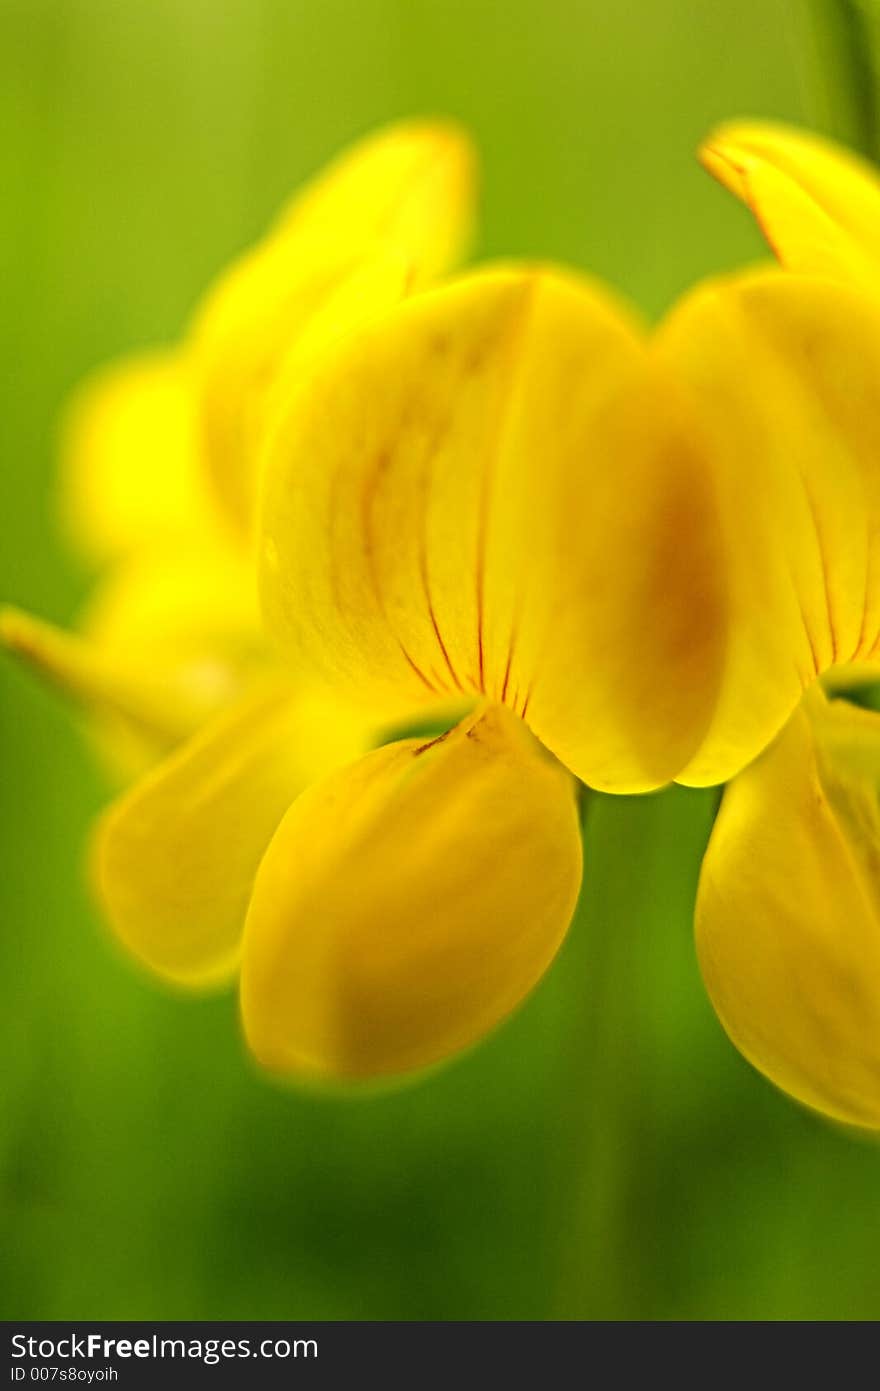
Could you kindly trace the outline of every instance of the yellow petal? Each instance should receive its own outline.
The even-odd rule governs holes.
[[[240,528],[249,529],[258,490],[262,435],[267,427],[272,392],[281,376],[290,377],[312,352],[392,306],[412,288],[444,269],[460,252],[472,216],[472,150],[465,136],[455,128],[435,122],[398,125],[358,145],[296,199],[271,236],[232,266],[208,293],[196,317],[190,340],[197,383],[200,439],[217,493],[228,514]]]
[[[172,549],[143,548],[101,576],[78,622],[86,638],[101,651],[103,659],[129,674],[130,682],[148,685],[164,682],[184,726],[176,739],[159,747],[123,723],[104,721],[97,731],[111,768],[129,778],[141,772],[183,735],[192,734],[204,721],[233,700],[273,659],[262,628],[256,600],[253,568],[242,551],[189,538]]]
[[[591,285],[548,272],[495,270],[471,276],[450,287],[421,295],[325,357],[292,401],[267,454],[260,583],[271,625],[305,670],[313,668],[380,711],[459,693],[483,693],[525,716],[536,734],[580,777],[598,787],[635,791],[658,785],[680,770],[698,745],[713,705],[724,634],[711,481],[669,380],[647,357],[646,349],[624,312]]]
[[[703,166],[749,206],[776,256],[791,271],[830,275],[876,291],[880,277],[880,182],[873,167],[821,137],[782,125],[754,122],[736,122],[724,125],[711,134],[699,152]]]
[[[79,634],[69,634],[11,608],[0,612],[0,640],[44,678],[85,709],[101,753],[114,778],[126,782],[143,771],[240,694],[274,660],[259,620],[252,565],[233,547],[180,537],[175,548],[143,547],[111,566],[97,583],[78,622]]]
[[[272,835],[291,802],[309,782],[368,747],[366,732],[347,712],[277,684],[250,693],[153,770],[111,806],[99,824],[94,853],[94,874],[100,898],[112,927],[129,950],[154,971],[176,983],[195,986],[211,985],[227,977],[237,964],[242,928],[255,871]]]
[[[202,470],[197,446],[191,386],[181,358],[172,352],[159,352],[126,358],[91,375],[73,396],[64,423],[62,438],[61,503],[66,527],[79,549],[91,560],[103,562],[146,544],[173,546],[179,533],[214,530],[221,524]]]
[[[354,144],[294,197],[276,222],[275,235],[316,247],[369,245],[377,243],[396,248],[411,265],[415,283],[422,283],[449,269],[461,259],[471,239],[475,200],[476,156],[467,132],[452,122],[439,120],[413,120],[390,125]]]
[[[703,867],[697,906],[697,942],[703,975],[715,1008],[734,1043],[754,1065],[795,1098],[839,1120],[862,1126],[880,1125],[880,716],[836,702],[827,706],[814,691],[772,747],[727,788]]]
[[[832,666],[876,659],[880,634],[880,471],[877,447],[880,431],[880,313],[857,290],[831,282],[772,271],[729,278],[701,287],[678,307],[659,333],[658,352],[690,386],[703,423],[726,539],[726,563],[731,609],[728,656],[715,719],[699,754],[682,778],[689,783],[725,781],[759,752],[780,729],[808,684]]]
[[[201,702],[190,699],[185,683],[178,683],[170,672],[144,671],[87,641],[17,609],[8,606],[0,609],[0,642],[50,684],[90,712],[124,726],[131,737],[157,754],[188,735],[204,715]]]
[[[412,740],[384,747],[306,792],[285,816],[259,869],[245,931],[242,970],[242,1006],[248,1042],[259,1061],[271,1069],[296,1075],[354,1079],[405,1072],[441,1060],[480,1038],[516,1006],[546,970],[564,935],[576,902],[581,869],[580,840],[572,780],[509,711],[489,705],[448,735],[429,744]]]

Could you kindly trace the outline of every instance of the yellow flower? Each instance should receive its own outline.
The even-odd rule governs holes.
[[[66,415],[62,451],[61,504],[66,530],[85,560],[102,572],[73,638],[19,612],[6,612],[0,637],[36,668],[82,700],[97,718],[95,732],[113,770],[127,780],[167,753],[276,665],[260,621],[255,591],[251,518],[258,483],[262,433],[271,427],[274,394],[293,381],[312,353],[389,306],[455,261],[469,238],[472,215],[474,157],[467,137],[448,123],[414,121],[390,127],[356,145],[296,195],[265,239],[222,274],[200,303],[182,343],[174,349],[139,354],[96,372],[77,392]]]
[[[295,800],[264,847],[253,883],[218,872],[242,828],[241,805],[257,809],[267,771],[282,769],[285,730],[236,731],[121,803],[104,823],[97,851],[98,874],[111,917],[135,945],[148,929],[154,963],[199,922],[201,950],[249,899],[242,946],[242,1009],[250,1047],[266,1066],[295,1075],[359,1078],[419,1069],[482,1037],[535,985],[565,935],[581,876],[574,779],[614,792],[648,791],[672,779],[708,785],[738,772],[775,738],[823,669],[877,646],[880,617],[871,582],[880,546],[872,422],[860,397],[880,372],[880,318],[847,288],[769,271],[699,288],[650,340],[622,307],[592,283],[547,270],[487,269],[412,299],[325,353],[291,394],[267,451],[260,547],[261,588],[270,629],[294,662],[378,721],[458,698],[475,707],[445,738],[392,743],[340,769]]]
[[[247,876],[250,838],[271,831],[272,780],[284,790],[278,813],[305,783],[372,744],[372,730],[340,702],[319,703],[298,674],[280,665],[263,631],[256,596],[251,514],[258,489],[262,434],[271,428],[274,396],[305,370],[310,356],[436,276],[463,251],[471,231],[474,159],[468,138],[443,121],[413,121],[390,127],[356,145],[294,198],[263,242],[224,272],[202,301],[179,347],[137,355],[96,373],[75,395],[63,431],[61,501],[65,525],[79,551],[101,574],[74,636],[12,608],[0,611],[0,640],[85,707],[113,770],[126,781],[148,771],[129,796],[145,795],[152,777],[173,776],[177,757],[201,757],[232,728],[255,743],[268,728],[297,730],[277,765],[266,772],[260,811],[247,821],[225,861],[229,871]],[[146,961],[179,980],[195,983],[229,972],[235,952],[219,939],[196,961],[197,913],[169,961],[152,959],[148,939],[134,944]]]
[[[860,763],[872,718],[823,703],[817,680],[835,667],[876,657],[880,646],[880,505],[875,444],[880,435],[880,310],[860,289],[813,274],[745,274],[697,288],[649,338],[629,312],[593,283],[552,270],[515,267],[485,270],[363,316],[317,315],[299,347],[270,353],[270,381],[233,307],[202,315],[198,398],[217,428],[210,472],[220,513],[247,553],[255,513],[262,601],[269,629],[298,677],[295,703],[282,670],[268,664],[250,691],[151,770],[103,817],[94,848],[95,875],[111,923],[134,952],[172,981],[209,984],[240,966],[244,1032],[257,1059],[285,1075],[360,1079],[421,1069],[476,1041],[514,1008],[546,971],[570,921],[581,878],[576,780],[610,792],[647,792],[674,779],[703,786],[733,778],[704,869],[698,915],[703,972],[727,1029],[750,1058],[799,1098],[843,1118],[880,1126],[880,1092],[870,1081],[875,974],[853,970],[876,912],[871,803]],[[467,709],[447,734],[399,741],[364,753],[365,731],[455,702]],[[839,909],[831,889],[846,871],[840,915],[810,937],[793,905],[802,890],[815,916]],[[805,831],[776,852],[780,813]],[[259,260],[260,298],[278,272],[273,257]],[[213,382],[244,383],[240,408]],[[760,962],[773,923],[777,954]]]
[[[325,688],[356,701],[373,726],[454,701],[475,706],[446,738],[406,740],[371,752],[295,799],[271,839],[278,808],[262,814],[266,780],[281,796],[288,728],[273,729],[266,717],[163,772],[122,800],[104,821],[97,849],[97,873],[110,917],[128,941],[173,973],[180,946],[198,923],[198,953],[215,952],[250,894],[242,951],[242,1004],[249,1045],[266,1066],[301,1075],[359,1078],[423,1068],[480,1037],[516,1005],[544,972],[568,926],[579,887],[581,858],[574,780],[552,750],[598,785],[646,788],[662,784],[687,762],[708,719],[718,631],[711,500],[702,464],[661,368],[650,363],[630,318],[596,290],[550,273],[486,271],[417,297],[324,354],[291,397],[268,450],[261,551],[270,623],[296,670],[329,676]],[[265,851],[254,881],[226,866],[244,824]],[[652,594],[662,581],[671,599],[646,621]]]
[[[792,1096],[844,1122],[880,1127],[880,716],[838,700],[828,702],[819,686],[810,689],[771,748],[729,784],[703,865],[697,904],[697,942],[703,977],[729,1035],[749,1060]],[[803,329],[800,351],[808,396],[801,404],[804,426],[787,445],[804,486],[777,500],[778,559],[788,569],[798,604],[804,604],[803,567],[812,548],[830,622],[818,629],[812,621],[813,603],[803,612],[808,664],[831,692],[880,679],[877,633],[880,578],[873,540],[880,499],[877,446],[880,433],[880,365],[870,329],[880,285],[880,183],[870,166],[817,137],[781,126],[739,121],[711,134],[700,152],[704,166],[747,203],[790,279]],[[719,425],[736,440],[737,403],[728,397],[718,402]],[[847,297],[859,308],[834,327],[832,302]],[[694,353],[714,353],[718,321],[694,343]],[[779,412],[780,395],[765,375],[768,412]],[[801,536],[800,555],[784,539]],[[741,368],[764,373],[756,359]],[[740,438],[741,454],[755,445]],[[696,370],[713,371],[710,358]]]

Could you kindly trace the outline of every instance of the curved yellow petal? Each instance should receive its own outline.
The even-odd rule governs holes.
[[[880,312],[854,289],[824,280],[770,271],[729,278],[699,288],[678,307],[660,331],[656,351],[689,386],[701,417],[723,524],[731,614],[726,665],[715,718],[700,752],[681,780],[700,784],[727,780],[760,751],[779,730],[811,681],[833,666],[877,659],[880,625]]]
[[[95,883],[109,922],[126,947],[155,972],[176,983],[193,986],[212,985],[228,977],[237,965],[243,924],[256,869],[272,835],[293,800],[308,783],[368,748],[367,732],[348,712],[274,682],[250,693],[218,717],[114,802],[98,824],[93,861]]]
[[[816,135],[782,125],[756,122],[731,122],[712,133],[701,148],[700,158],[705,168],[749,206],[773,251],[785,267],[796,272],[830,275],[875,291],[880,287],[880,181],[876,170],[853,154]]]
[[[581,872],[580,838],[572,780],[508,710],[489,705],[449,734],[429,744],[412,740],[384,747],[305,793],[285,816],[259,869],[246,924],[242,966],[242,1007],[248,1043],[259,1061],[275,1071],[302,1076],[358,1079],[406,1072],[440,1061],[482,1037],[520,1002],[548,967],[566,931],[575,904]]]
[[[461,250],[473,212],[473,155],[468,139],[459,129],[439,123],[408,123],[390,128],[356,146],[294,201],[270,236],[222,275],[199,308],[190,337],[197,386],[200,441],[218,496],[231,519],[248,531],[258,491],[262,437],[268,423],[273,389],[315,350],[391,307],[414,287],[446,268]]]
[[[801,1101],[841,1121],[863,1126],[880,1127],[880,716],[837,702],[827,705],[815,690],[770,749],[728,786],[704,862],[697,903],[697,944],[705,984],[725,1029],[743,1054],[775,1083]]]
[[[167,351],[131,356],[91,374],[73,395],[63,423],[60,484],[63,521],[75,544],[92,561],[105,562],[147,544],[173,546],[181,533],[205,534],[219,529],[221,522],[203,471],[197,444],[192,389],[184,362],[178,353]]]
[[[407,292],[408,269],[405,261],[388,254],[365,262],[362,253],[347,252],[311,265],[297,244],[277,241],[263,245],[231,269],[206,300],[192,332],[191,343],[197,392],[201,445],[208,474],[228,520],[244,535],[249,531],[258,494],[263,437],[271,417],[271,404],[280,379],[307,360],[310,347],[332,340],[397,302]]]
[[[473,230],[477,160],[473,144],[464,128],[448,120],[412,119],[387,126],[355,143],[289,201],[273,228],[274,235],[317,248],[379,244],[395,248],[411,264],[414,283],[426,282],[457,264],[468,249]]]
[[[485,271],[414,299],[324,357],[292,400],[268,452],[260,563],[263,600],[272,628],[305,669],[316,668],[354,697],[383,710],[460,693],[484,693],[525,717],[539,738],[580,777],[598,787],[633,791],[659,785],[681,769],[698,745],[714,703],[724,621],[711,480],[669,378],[648,359],[644,344],[622,310],[588,283],[529,269]]]
[[[101,576],[78,620],[85,637],[116,670],[124,670],[132,684],[157,685],[163,682],[181,734],[160,744],[126,721],[103,721],[95,729],[111,768],[128,779],[134,776],[240,694],[268,666],[273,656],[263,629],[256,599],[254,570],[243,553],[230,547],[186,538],[173,549],[144,547]]]
[[[137,747],[140,758],[153,760],[188,736],[205,718],[205,702],[199,689],[192,689],[177,669],[153,669],[134,663],[83,638],[10,606],[0,608],[0,642],[46,681],[99,720],[104,721],[124,740],[126,749]]]
[[[128,782],[189,736],[262,674],[274,657],[260,623],[253,567],[232,547],[180,538],[174,549],[144,546],[111,566],[97,583],[78,621],[78,633],[69,633],[12,608],[0,610],[0,641],[42,677],[85,710],[97,743],[113,776]]]

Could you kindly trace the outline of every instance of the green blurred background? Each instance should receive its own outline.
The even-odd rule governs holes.
[[[727,1043],[700,988],[689,921],[698,866],[714,809],[713,793],[590,801],[584,900],[567,946],[547,979],[515,1019],[469,1056],[419,1086],[360,1101],[296,1095],[258,1076],[239,1042],[234,997],[186,1002],[152,984],[117,951],[90,910],[81,867],[82,837],[105,792],[86,749],[61,706],[5,661],[0,665],[0,1177],[0,1313],[9,1318],[695,1319],[880,1317],[880,1152],[800,1111],[756,1076]],[[482,252],[563,258],[609,278],[655,315],[694,277],[762,254],[747,215],[697,169],[692,150],[712,122],[741,113],[824,123],[831,120],[804,9],[776,0],[236,0],[0,0],[0,185],[3,201],[0,593],[57,620],[68,620],[87,584],[57,541],[52,520],[53,428],[63,396],[87,368],[120,351],[173,338],[208,277],[260,232],[287,191],[354,135],[404,113],[449,112],[472,126],[485,158]]]

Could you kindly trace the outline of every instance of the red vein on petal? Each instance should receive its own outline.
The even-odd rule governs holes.
[[[513,649],[512,644],[509,650],[500,697],[501,704],[505,703],[506,696],[510,677],[513,657]]]
[[[422,682],[428,690],[435,694],[439,693],[437,688],[419,667],[412,657],[399,637],[397,639],[400,650],[405,659],[415,674]]]
[[[484,646],[486,553],[488,546],[490,504],[498,457],[501,452],[505,428],[510,418],[508,405],[517,371],[521,364],[521,350],[539,281],[534,276],[524,282],[510,328],[511,339],[507,352],[506,370],[498,389],[499,400],[491,430],[481,482],[477,533],[476,558],[477,639],[479,690],[485,694],[485,650]]]

